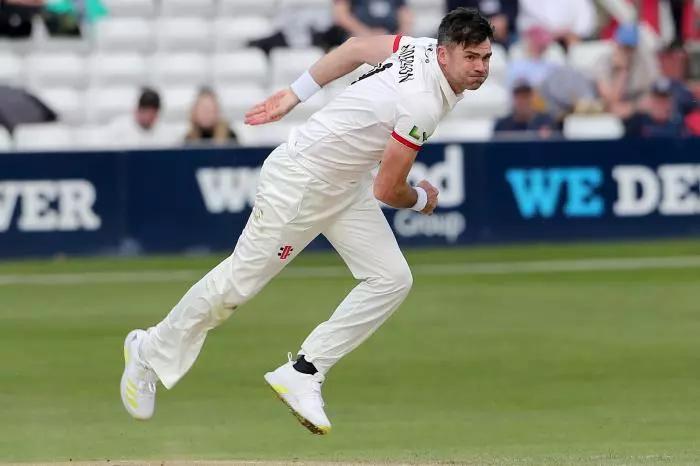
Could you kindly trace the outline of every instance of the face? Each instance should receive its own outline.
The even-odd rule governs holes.
[[[209,129],[215,126],[219,119],[219,108],[217,102],[213,96],[206,94],[199,97],[195,105],[193,116],[194,122],[200,127]]]
[[[478,45],[472,45],[464,47],[458,44],[454,44],[442,45],[438,47],[438,61],[446,77],[452,88],[456,93],[460,93],[465,90],[476,90],[482,85],[488,76],[489,70],[489,64],[492,53],[490,40],[486,40]]]
[[[531,112],[532,108],[532,92],[525,90],[519,90],[513,93],[513,109],[515,114],[527,114]]]
[[[671,97],[666,95],[656,94],[652,94],[650,105],[650,113],[655,120],[660,121],[665,121],[670,119],[672,115],[673,107],[673,102]]]
[[[144,129],[151,129],[155,124],[157,120],[159,111],[158,109],[149,107],[145,107],[136,109],[136,121],[139,126]]]

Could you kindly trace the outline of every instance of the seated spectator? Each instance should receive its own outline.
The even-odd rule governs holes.
[[[40,13],[44,4],[44,0],[2,0],[0,3],[0,36],[4,36],[17,39],[30,37],[32,32],[32,20],[34,16]]]
[[[106,129],[106,133],[109,138],[108,142],[115,147],[124,148],[151,148],[171,146],[175,143],[173,136],[166,133],[158,123],[161,105],[160,95],[154,90],[149,88],[143,88],[133,115],[125,115],[114,120]]]
[[[569,66],[559,66],[549,73],[538,89],[539,94],[543,100],[547,111],[559,125],[570,113],[598,113],[604,110],[602,103],[598,99],[594,83],[581,72]]]
[[[522,80],[515,83],[513,90],[513,110],[511,114],[498,120],[495,125],[494,130],[497,133],[528,131],[541,138],[546,138],[550,137],[555,127],[554,122],[550,116],[544,113],[538,112],[535,107],[535,94],[532,87],[529,82]]]
[[[547,30],[538,26],[534,26],[524,33],[522,40],[525,50],[525,58],[514,59],[509,62],[507,75],[508,83],[511,87],[518,80],[525,79],[537,89],[548,76],[558,65],[545,59],[544,55],[548,48],[552,43],[552,37]]]
[[[301,6],[287,2],[282,2],[276,10],[274,22],[277,26],[277,30],[272,35],[249,41],[247,46],[260,48],[268,55],[273,48],[280,47],[290,47],[299,48],[313,46],[327,47],[327,36],[335,34],[331,31],[332,25],[332,20],[329,8],[320,10],[317,6]]]
[[[594,34],[597,20],[595,7],[592,0],[519,0],[518,31],[523,32],[535,26],[541,27],[548,31],[555,41],[561,42],[564,46],[568,46],[583,39],[589,38]]]
[[[373,35],[392,34],[405,34],[410,35],[414,16],[404,0],[334,0],[333,13],[337,36],[334,38],[337,46],[349,37],[353,36],[358,37]]]
[[[185,138],[186,143],[206,143],[225,144],[236,143],[237,139],[235,134],[231,129],[228,124],[221,116],[220,107],[215,94],[210,88],[203,88],[199,93],[192,108],[190,116],[190,127]]]
[[[695,110],[687,115],[685,119],[685,123],[691,135],[700,137],[700,108]]]
[[[506,47],[510,46],[514,42],[516,35],[516,22],[518,14],[518,0],[447,0],[447,12],[451,11],[459,7],[477,8],[481,14],[487,17],[491,23],[494,29],[494,41]]]
[[[625,122],[626,132],[626,136],[631,137],[680,137],[688,135],[688,129],[685,124],[683,117],[678,113],[674,112],[674,107],[672,85],[670,80],[663,78],[655,82],[652,87],[650,98],[649,107],[647,111],[637,112]]]
[[[657,58],[652,46],[640,40],[640,34],[639,27],[633,23],[619,26],[615,34],[615,48],[611,56],[607,57],[598,65],[597,76],[597,85],[600,96],[604,103],[606,110],[624,119],[630,117],[637,109],[641,100],[648,91],[651,85],[659,77],[659,67]]]

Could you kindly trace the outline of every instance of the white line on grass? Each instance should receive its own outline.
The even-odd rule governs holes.
[[[474,263],[448,264],[421,264],[411,267],[415,275],[424,276],[492,275],[507,274],[550,273],[593,271],[618,271],[631,270],[700,268],[700,256],[679,256],[673,257],[621,258],[607,258],[593,259]],[[145,283],[194,281],[204,275],[203,270],[165,270],[114,272],[48,273],[42,274],[0,274],[0,286],[15,285],[65,285],[111,283]],[[350,273],[344,266],[292,266],[281,274],[282,279],[325,278],[351,277]]]

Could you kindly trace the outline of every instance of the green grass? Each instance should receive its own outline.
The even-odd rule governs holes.
[[[188,288],[187,282],[0,286],[0,461],[49,461],[125,459],[207,459],[361,461],[447,461],[476,464],[700,464],[700,268],[686,269],[446,276],[416,276],[413,291],[401,309],[372,338],[334,367],[323,390],[334,432],[326,437],[314,437],[300,427],[264,384],[261,375],[284,361],[316,324],[325,319],[354,284],[352,278],[278,279],[212,334],[194,368],[173,391],[160,390],[156,417],[148,423],[133,422],[122,409],[118,393],[123,338],[130,329],[157,323]],[[407,252],[410,264],[699,255],[699,241],[482,248]],[[68,259],[0,264],[0,274],[195,269],[204,272],[219,259],[212,257],[156,257],[133,259]],[[293,266],[341,264],[335,254],[303,254]]]

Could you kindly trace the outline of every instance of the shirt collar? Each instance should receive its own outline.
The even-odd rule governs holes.
[[[433,70],[438,80],[442,92],[446,99],[451,110],[463,97],[463,93],[457,94],[453,91],[444,74],[438,62],[437,57],[437,50],[435,49],[434,55],[433,66]]]

